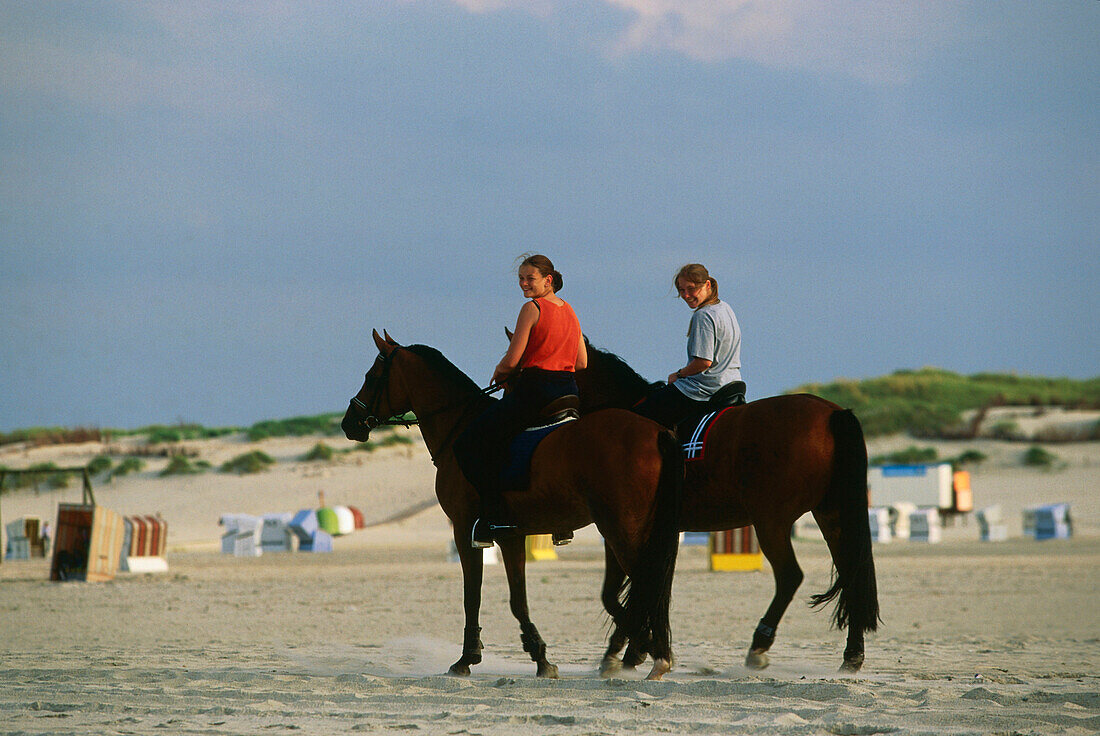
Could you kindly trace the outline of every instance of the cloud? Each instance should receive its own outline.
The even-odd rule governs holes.
[[[107,29],[87,19],[43,18],[30,14],[20,17],[13,13],[5,30],[0,30],[0,91],[5,93],[44,94],[112,114],[152,105],[179,113],[211,116],[231,113],[248,114],[277,108],[277,95],[233,55],[214,53],[228,28],[222,27],[220,35],[216,26],[225,17],[216,12],[166,11],[166,5],[121,4],[115,8],[117,27]]]
[[[655,51],[671,51],[696,60],[709,63],[738,59],[782,69],[794,69],[847,76],[875,84],[900,84],[910,79],[922,57],[959,35],[958,6],[937,0],[914,3],[857,0],[823,3],[813,0],[601,0],[606,6],[622,11],[626,27],[605,51],[619,57]],[[554,3],[549,0],[451,0],[471,12],[484,13],[517,8],[540,17],[567,10],[568,3]]]

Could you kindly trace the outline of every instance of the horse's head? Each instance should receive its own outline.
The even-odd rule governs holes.
[[[402,382],[392,380],[394,364],[400,360],[400,345],[384,331],[384,337],[373,330],[373,339],[380,352],[371,368],[366,374],[364,382],[358,393],[353,397],[342,421],[341,426],[348,439],[361,442],[367,441],[371,430],[380,425],[402,423],[396,420],[412,409],[408,395],[402,390]]]

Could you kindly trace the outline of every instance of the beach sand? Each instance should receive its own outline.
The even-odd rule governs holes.
[[[603,559],[599,537],[590,526],[554,560],[527,564],[530,611],[563,678],[538,681],[508,608],[503,566],[487,566],[481,616],[486,660],[466,679],[443,675],[461,651],[461,570],[450,558],[450,526],[438,506],[432,506],[434,469],[422,443],[343,455],[331,463],[295,462],[318,438],[286,439],[254,443],[225,438],[187,444],[214,464],[259,448],[279,460],[272,470],[247,477],[211,472],[195,476],[158,478],[164,460],[151,459],[145,472],[94,487],[97,502],[125,515],[161,513],[169,527],[168,573],[118,576],[108,583],[50,583],[47,559],[0,563],[0,734],[254,734],[259,733],[592,734],[1090,734],[1100,729],[1100,443],[1048,446],[1061,460],[1053,472],[1019,467],[1025,444],[993,442],[929,443],[894,437],[870,442],[871,455],[913,444],[938,446],[943,457],[976,447],[989,457],[972,475],[976,508],[1000,503],[1010,529],[1008,542],[982,543],[974,519],[946,528],[942,543],[893,542],[874,546],[883,623],[868,639],[866,664],[857,676],[838,675],[845,638],[805,601],[828,586],[831,565],[822,541],[796,540],[796,550],[806,578],[781,625],[768,669],[754,672],[742,666],[749,639],[773,592],[770,572],[710,573],[704,547],[682,546],[675,582],[672,621],[676,668],[660,683],[640,679],[649,668],[606,681],[596,674],[608,625],[597,600]],[[328,504],[352,504],[363,510],[369,527],[337,540],[332,554],[288,553],[243,559],[219,553],[220,514],[294,512],[317,505],[320,491]],[[1072,504],[1074,538],[1038,542],[1021,535],[1021,509],[1046,501]],[[53,521],[58,502],[79,502],[79,484],[59,491],[17,491],[0,497],[3,522],[31,514]],[[47,461],[80,465],[103,448],[93,445],[0,449],[0,464],[16,468]]]

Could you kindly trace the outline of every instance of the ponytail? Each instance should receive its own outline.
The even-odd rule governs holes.
[[[684,266],[679,270],[673,280],[674,289],[678,289],[678,281],[682,279],[697,286],[709,281],[711,289],[711,295],[709,299],[699,306],[705,306],[719,302],[718,293],[718,283],[716,279],[710,275],[706,267],[701,264],[693,263]]]
[[[553,263],[544,255],[537,254],[526,256],[519,266],[531,266],[537,270],[542,277],[548,276],[552,276],[552,286],[555,293],[559,291],[563,288],[563,278],[560,272],[554,269]]]

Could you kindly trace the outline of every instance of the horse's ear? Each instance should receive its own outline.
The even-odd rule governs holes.
[[[390,344],[395,346],[398,345],[397,341],[392,338],[389,334],[387,330],[383,329],[383,334],[386,341]]]
[[[513,332],[507,327],[505,327],[504,330],[507,337],[509,341],[510,342],[513,337]]]
[[[396,345],[389,342],[379,335],[378,331],[373,329],[372,333],[375,344],[382,355],[387,355],[395,349]]]

